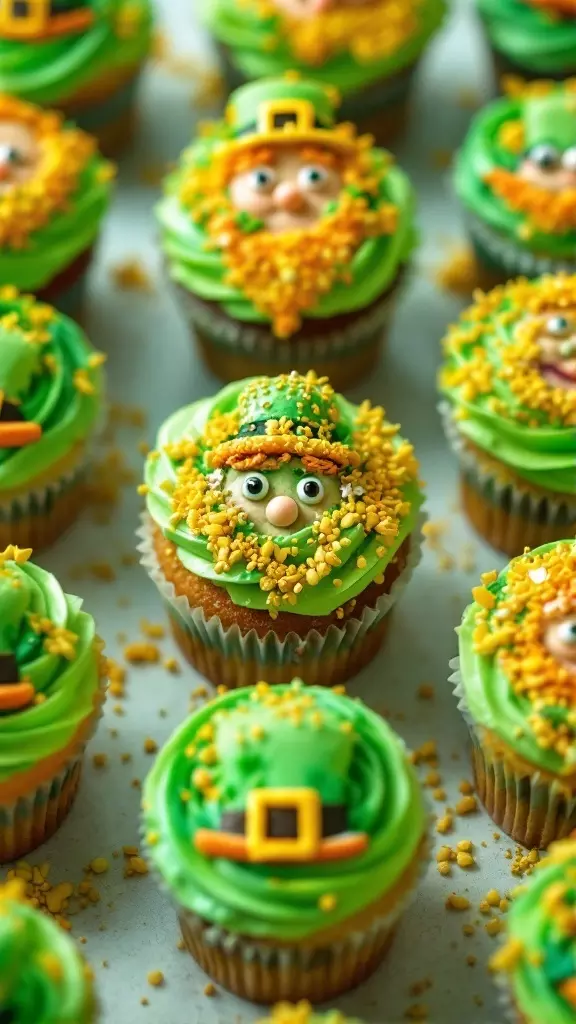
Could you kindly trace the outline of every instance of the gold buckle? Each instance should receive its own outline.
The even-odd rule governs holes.
[[[48,0],[29,0],[29,13],[23,18],[14,16],[14,0],[0,0],[0,33],[11,38],[34,38],[45,32],[48,16]]]
[[[321,831],[322,811],[319,793],[314,788],[261,788],[251,791],[248,796],[246,811],[246,840],[249,860],[257,862],[309,861],[314,860],[318,853],[322,836]],[[295,809],[297,817],[297,838],[272,838],[266,835],[268,811],[277,808]]]
[[[314,128],[315,115],[313,106],[309,101],[301,99],[275,99],[261,102],[258,109],[258,127],[260,133],[275,134],[287,131],[307,131]],[[295,119],[288,122],[285,126],[279,127],[274,124],[275,115],[295,115]]]

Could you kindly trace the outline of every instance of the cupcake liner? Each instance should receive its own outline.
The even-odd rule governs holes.
[[[253,630],[243,634],[237,624],[225,629],[215,615],[207,621],[201,608],[192,608],[185,596],[176,594],[174,586],[165,578],[154,550],[151,518],[144,512],[138,532],[140,561],[159,590],[175,628],[176,636],[188,641],[186,652],[192,661],[215,685],[222,684],[232,688],[252,684],[264,678],[270,683],[289,682],[294,676],[301,675],[307,683],[332,686],[349,678],[375,654],[381,642],[386,624],[386,617],[400,597],[421,557],[421,531],[425,516],[421,515],[413,531],[406,565],[387,594],[381,595],[373,607],[365,607],[360,618],[348,619],[341,628],[331,624],[324,635],[313,629],[304,637],[292,631],[282,640],[271,630],[262,638]]]
[[[141,76],[141,67],[136,67],[130,76],[108,95],[92,99],[85,97],[75,103],[74,99],[62,106],[66,114],[79,128],[96,137],[101,152],[107,157],[115,156],[127,146],[133,137],[136,123],[136,111],[137,97]]]
[[[513,75],[521,78],[526,82],[534,81],[543,79],[561,82],[567,78],[573,77],[576,72],[576,67],[568,68],[562,71],[544,70],[534,71],[514,61],[498,50],[491,44],[486,32],[485,36],[489,44],[495,78],[501,92],[501,79],[505,76]]]
[[[576,261],[557,259],[522,248],[513,241],[496,231],[479,218],[465,209],[464,214],[465,228],[472,244],[479,264],[488,271],[504,281],[520,276],[533,278],[546,274],[556,274],[562,272],[570,274],[576,273]]]
[[[85,503],[85,484],[89,473],[90,459],[87,455],[80,464],[57,480],[37,489],[32,489],[16,496],[7,502],[0,502],[0,545],[16,544],[23,547],[33,547],[35,551],[49,546],[74,522],[81,512]]]
[[[559,779],[545,776],[536,769],[532,771],[510,752],[510,758],[492,751],[484,741],[487,730],[475,722],[468,707],[463,687],[458,657],[450,661],[450,668],[454,670],[449,679],[460,710],[468,726],[472,745],[472,759],[477,793],[486,810],[496,824],[515,841],[528,848],[547,848],[552,841],[568,836],[576,826],[576,793]]]

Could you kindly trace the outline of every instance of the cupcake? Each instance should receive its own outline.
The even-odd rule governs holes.
[[[310,371],[305,377],[295,374],[236,382],[212,397],[176,411],[160,428],[156,450],[148,455],[143,488],[148,506],[141,533],[142,560],[164,599],[176,639],[192,664],[213,683],[239,687],[266,678],[273,682],[287,682],[299,671],[308,681],[332,685],[351,677],[373,658],[382,643],[390,611],[419,556],[418,511],[422,501],[413,449],[384,418],[383,408],[351,404],[334,392],[329,383]]]
[[[284,1002],[277,1005],[271,1009],[271,1014],[257,1024],[362,1024],[358,1019],[349,1018],[339,1011],[335,1010],[324,1013],[316,1013],[310,1003],[304,999],[296,1005]]]
[[[96,727],[105,693],[106,664],[92,617],[81,609],[81,600],[64,593],[55,577],[29,561],[31,551],[10,545],[0,556],[0,863],[22,857],[48,839],[58,828],[74,801],[80,780],[84,750]]]
[[[306,687],[296,679],[290,685],[231,691],[193,714],[175,733],[159,755],[143,789],[143,826],[148,859],[178,908],[184,941],[191,955],[215,981],[241,997],[257,1002],[306,999],[320,1003],[354,987],[376,970],[389,946],[401,913],[417,885],[426,853],[427,818],[418,784],[401,740],[380,717],[360,702],[324,688]]]
[[[376,363],[397,288],[415,242],[413,193],[410,185],[389,154],[371,147],[369,137],[358,137],[351,125],[334,125],[334,92],[316,83],[285,78],[268,80],[244,87],[232,95],[225,118],[185,151],[175,172],[167,180],[164,198],[158,207],[163,249],[177,298],[210,370],[227,381],[253,374],[315,370],[331,376],[335,386],[349,386],[370,371]]]
[[[541,546],[514,559],[500,574],[492,572],[482,575],[482,585],[473,589],[474,602],[466,609],[459,631],[459,664],[453,680],[461,709],[470,729],[477,792],[494,822],[517,842],[529,847],[547,847],[552,840],[566,836],[576,825],[576,709],[574,697],[576,684],[576,541],[572,539]]]
[[[100,421],[103,405],[103,376],[101,366],[105,357],[93,349],[76,323],[30,296],[20,296],[13,287],[0,288],[0,546],[11,543],[41,547],[49,545],[76,519],[84,504],[92,443]]]
[[[229,88],[234,88],[244,82],[297,69],[302,75],[328,83],[337,88],[343,96],[342,118],[358,123],[362,130],[373,133],[381,145],[387,143],[405,128],[414,73],[425,47],[442,22],[447,7],[443,0],[282,0],[203,0],[204,18],[219,47]]]
[[[0,1018],[4,1024],[95,1024],[97,1018],[92,973],[69,936],[49,915],[42,913],[25,899],[25,883],[18,877],[0,886],[0,983],[2,995]]]
[[[63,124],[60,116],[5,95],[0,95],[0,285],[9,284],[21,290],[33,292],[42,300],[52,303],[71,315],[81,315],[86,275],[98,237],[101,222],[109,203],[114,169],[98,155],[95,140],[77,129]]]
[[[574,931],[574,908],[576,901],[576,842],[572,839],[553,844],[546,859],[538,864],[528,883],[517,890],[506,918],[506,938],[502,947],[491,959],[491,968],[497,975],[497,980],[514,1015],[512,1020],[526,1024],[572,1024],[576,1019],[576,943]]]
[[[455,189],[464,211],[465,226],[476,257],[478,285],[487,289],[521,274],[531,278],[547,272],[576,272],[576,92],[574,88],[546,83],[535,83],[534,87],[517,96],[499,100],[487,106],[474,119],[456,162]]]
[[[493,546],[513,557],[524,549],[576,534],[576,277],[560,274],[530,282],[523,278],[476,297],[476,301],[450,329],[444,341],[445,361],[439,376],[443,397],[442,410],[447,434],[460,462],[462,506],[474,528]]]
[[[497,79],[506,74],[518,75],[527,80],[542,78],[562,80],[576,73],[576,7],[573,0],[476,0],[477,7],[492,53],[495,73]]]
[[[135,124],[135,103],[140,73],[151,46],[152,5],[150,0],[6,0],[0,4],[0,90],[40,106],[55,107],[85,130],[96,136],[103,152],[113,156],[131,139]]]

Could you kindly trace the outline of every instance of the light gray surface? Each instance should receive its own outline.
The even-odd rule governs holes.
[[[447,683],[448,661],[455,653],[455,626],[479,573],[502,562],[470,536],[457,511],[455,463],[443,439],[437,414],[434,380],[441,336],[447,323],[457,315],[459,304],[438,294],[429,278],[448,237],[459,233],[444,171],[434,169],[433,151],[456,146],[470,115],[457,104],[458,90],[484,84],[480,40],[463,4],[432,48],[421,78],[414,124],[399,156],[419,191],[423,242],[414,278],[397,314],[391,345],[378,375],[354,395],[380,401],[416,446],[428,486],[430,516],[449,523],[444,542],[457,563],[454,571],[440,572],[438,555],[428,551],[396,614],[387,650],[348,688],[379,709],[389,709],[392,721],[412,748],[433,737],[439,743],[441,772],[451,804],[458,800],[457,782],[470,775],[465,752],[465,731]],[[206,979],[186,954],[176,950],[177,930],[172,909],[151,878],[123,879],[122,858],[112,859],[112,851],[138,841],[138,792],[130,785],[133,777],[143,777],[152,760],[142,750],[146,735],[162,743],[187,710],[189,694],[201,680],[188,670],[178,677],[152,666],[129,670],[124,717],[114,715],[112,698],[90,752],[107,752],[110,767],[97,771],[89,762],[77,806],[55,839],[30,859],[35,863],[51,858],[53,880],[80,879],[82,866],[96,856],[110,857],[110,872],[98,879],[102,902],[76,919],[73,934],[86,936],[85,952],[95,968],[105,1024],[141,1024],[252,1024],[262,1013],[222,993],[212,1000],[202,995]],[[161,284],[151,209],[155,191],[140,184],[137,167],[174,159],[193,128],[192,82],[153,70],[145,83],[143,123],[138,150],[124,163],[114,210],[107,226],[92,292],[92,336],[109,355],[110,389],[115,400],[143,405],[149,412],[148,441],[163,418],[176,407],[216,390],[216,383],[197,362],[184,329]],[[447,842],[474,838],[480,869],[469,873],[456,869],[444,880],[432,866],[386,964],[370,982],[341,1001],[341,1007],[372,1024],[400,1023],[409,1004],[425,1001],[436,1024],[499,1024],[502,1018],[485,964],[495,942],[485,934],[480,914],[448,914],[443,905],[450,890],[469,895],[475,905],[492,885],[505,892],[514,883],[503,853],[509,842],[493,843],[491,823],[481,814],[461,820]],[[139,567],[121,567],[120,556],[133,548],[140,499],[128,488],[112,525],[104,528],[86,520],[42,560],[74,592],[81,593],[113,655],[119,655],[118,630],[137,640],[141,618],[163,619],[155,591]],[[159,291],[152,296],[115,290],[108,275],[111,264],[138,254],[156,279]],[[179,52],[202,48],[188,0],[164,0],[160,5]],[[71,579],[70,568],[92,559],[111,560],[119,575],[115,584]],[[126,429],[120,435],[128,459],[139,472],[141,460],[136,447],[144,432]],[[145,975],[154,968],[163,970],[167,984],[159,990],[148,987]],[[409,985],[428,976],[434,986],[421,997],[409,996]],[[470,573],[458,567],[471,540],[478,568]],[[415,690],[425,681],[437,688],[434,702],[418,701]],[[480,919],[476,937],[463,939],[463,922]],[[121,751],[133,754],[132,764],[120,763]],[[466,966],[468,953],[478,956],[477,967]],[[162,645],[166,654],[176,653],[168,639]],[[485,1001],[480,1009],[473,1000],[477,994]],[[140,1006],[141,996],[149,997],[149,1007]],[[118,606],[129,595],[131,607]]]

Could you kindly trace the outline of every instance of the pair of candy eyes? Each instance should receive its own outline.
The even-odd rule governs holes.
[[[526,152],[526,159],[537,166],[541,170],[545,172],[552,172],[558,170],[559,168],[576,173],[576,147],[574,146],[569,148],[563,152],[556,147],[550,144],[543,143],[534,146]]]
[[[312,164],[302,167],[298,172],[297,181],[300,188],[310,191],[321,190],[328,181],[328,173],[324,167]],[[278,182],[278,177],[273,167],[262,166],[253,170],[250,175],[250,184],[253,190],[262,193],[270,193]]]
[[[296,488],[297,496],[302,503],[309,505],[318,504],[324,496],[324,487],[321,481],[313,476],[306,476],[299,480]],[[261,501],[266,497],[269,491],[269,481],[263,474],[254,473],[246,477],[242,485],[242,492],[243,496],[253,501]]]

